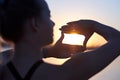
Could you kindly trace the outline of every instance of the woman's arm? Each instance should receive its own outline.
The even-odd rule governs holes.
[[[66,44],[62,44],[62,40],[64,39],[64,35],[61,31],[61,36],[57,42],[54,44],[56,45],[44,47],[41,51],[43,55],[43,58],[53,57],[58,58],[67,58],[71,56],[69,53],[69,51],[67,47],[65,46],[70,46]]]
[[[89,52],[79,53],[76,54],[69,60],[63,65],[63,69],[67,72],[66,74],[70,73],[69,74],[70,78],[73,80],[84,79],[82,80],[87,79],[91,77],[100,71],[108,65],[118,56],[119,56],[120,52],[120,32],[117,30],[111,27],[107,26],[95,21],[89,20],[79,20],[81,21],[76,21],[68,24],[68,26],[72,26],[74,25],[79,27],[79,31],[82,28],[83,31],[83,27],[85,31],[87,28],[87,31],[92,31],[97,33],[104,37],[108,42],[104,45],[100,47],[95,50]]]

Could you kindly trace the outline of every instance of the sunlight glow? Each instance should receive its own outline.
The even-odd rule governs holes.
[[[57,65],[61,65],[65,63],[66,61],[70,59],[71,58],[62,58],[64,59],[59,58],[49,57],[50,58],[46,58],[42,59],[44,60],[44,62],[51,64]]]
[[[65,36],[65,38],[64,38],[62,43],[74,45],[83,45],[83,44],[85,37],[84,35],[76,34],[64,34]]]

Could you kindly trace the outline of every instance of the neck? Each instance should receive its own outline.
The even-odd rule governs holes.
[[[42,54],[40,52],[40,47],[41,49],[40,45],[38,48],[37,44],[34,44],[26,42],[21,42],[23,43],[19,43],[15,44],[15,52],[13,60],[14,61],[27,63],[31,62],[35,63],[37,61],[42,59]]]

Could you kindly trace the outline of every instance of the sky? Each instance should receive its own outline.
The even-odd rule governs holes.
[[[120,0],[46,0],[46,1],[48,4],[51,11],[51,18],[55,23],[56,24],[54,28],[54,43],[60,37],[60,33],[59,28],[63,25],[64,25],[68,22],[83,19],[90,19],[98,21],[102,23],[110,26],[119,30],[120,30],[120,23],[119,25],[120,17]],[[119,80],[120,78],[120,67],[119,69],[120,63],[120,57],[118,57],[113,63],[91,79],[89,80]],[[100,45],[102,41],[103,43],[104,41],[104,39],[100,37],[95,35],[91,41],[97,42],[97,45]],[[99,37],[100,39],[97,38]],[[97,41],[98,40],[100,41]]]
[[[102,23],[113,27],[119,30],[120,30],[119,24],[120,18],[120,0],[46,0],[48,4],[51,11],[51,18],[55,23],[56,24],[54,28],[54,42],[56,42],[60,36],[60,32],[59,29],[63,24],[64,26],[67,22],[83,19],[90,19],[98,21]],[[97,38],[95,38],[94,37],[92,41],[95,41],[100,42],[95,39]],[[101,41],[104,41],[104,39],[101,39]],[[95,44],[98,45],[102,43],[97,43],[99,44]]]

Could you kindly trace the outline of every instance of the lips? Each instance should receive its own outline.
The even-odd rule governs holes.
[[[53,28],[50,32],[52,36],[54,36],[53,32]]]

